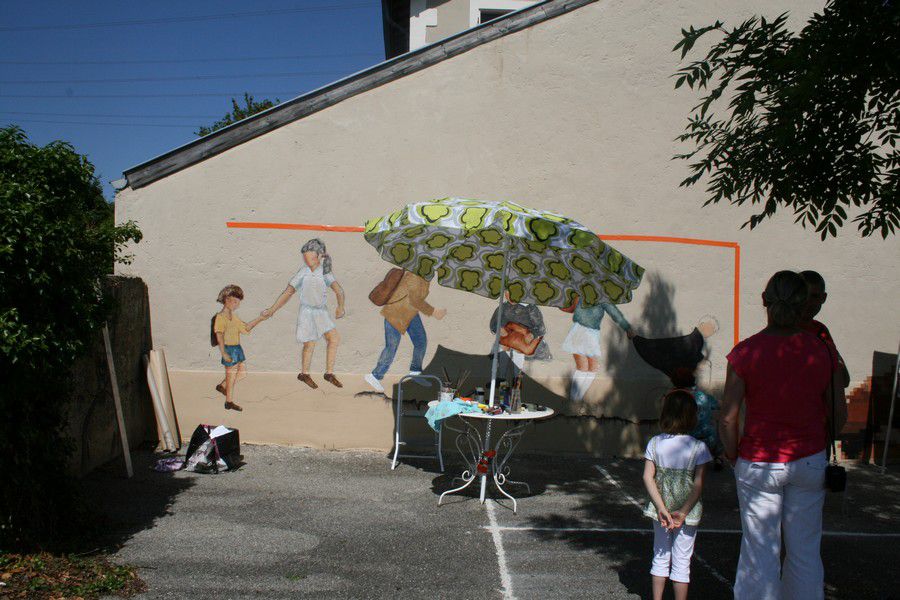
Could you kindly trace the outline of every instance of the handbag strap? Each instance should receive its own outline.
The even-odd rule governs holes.
[[[830,374],[830,380],[829,384],[832,390],[830,429],[828,432],[830,440],[831,460],[832,464],[837,464],[836,443],[836,427],[835,423],[836,417],[836,400],[837,392],[834,381],[835,379],[835,358],[824,332],[820,332],[817,336],[823,343],[829,356]]]

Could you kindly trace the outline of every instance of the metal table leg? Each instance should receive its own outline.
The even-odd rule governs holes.
[[[485,500],[486,485],[489,474],[492,481],[501,494],[513,501],[513,512],[517,513],[517,500],[503,487],[509,485],[522,485],[530,492],[530,486],[526,483],[510,479],[510,468],[508,463],[523,436],[529,421],[516,422],[499,437],[492,449],[488,447],[489,441],[487,434],[483,437],[475,426],[468,419],[460,418],[464,425],[464,429],[448,428],[457,433],[456,445],[467,466],[460,477],[454,478],[454,481],[463,481],[462,485],[442,493],[438,502],[440,506],[445,495],[461,491],[480,478],[482,483],[480,498],[481,502]],[[489,419],[486,427],[492,426]],[[448,427],[445,420],[443,427]]]
[[[464,425],[464,429],[458,429],[448,425],[449,418],[442,425],[442,431],[445,427],[458,434],[454,444],[468,466],[459,477],[454,478],[454,481],[464,481],[463,485],[444,492],[439,497],[438,505],[441,505],[445,495],[461,491],[473,483],[478,478],[478,464],[482,459],[484,452],[483,439],[478,429],[464,419],[460,419]]]

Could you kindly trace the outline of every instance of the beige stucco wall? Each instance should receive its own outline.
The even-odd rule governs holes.
[[[197,419],[222,405],[214,393],[205,398],[188,383],[192,377],[208,386],[211,376],[191,373],[220,371],[217,353],[208,346],[209,319],[219,306],[213,301],[222,285],[235,282],[247,292],[239,314],[247,320],[275,299],[300,264],[299,248],[308,237],[321,236],[333,257],[335,273],[348,295],[348,314],[338,325],[343,339],[336,370],[354,381],[374,366],[382,344],[384,325],[366,296],[388,268],[358,234],[225,228],[227,220],[354,225],[413,201],[451,195],[517,202],[570,215],[601,233],[691,237],[739,242],[742,251],[741,336],[750,335],[764,325],[759,295],[769,275],[780,268],[818,269],[828,280],[829,299],[820,317],[830,326],[856,382],[868,374],[873,350],[895,352],[900,328],[897,316],[899,239],[860,239],[851,225],[836,238],[823,242],[784,215],[751,232],[739,228],[750,212],[728,206],[702,207],[703,190],[677,187],[688,171],[684,163],[670,160],[679,149],[674,140],[697,96],[671,87],[678,56],[671,52],[681,27],[722,18],[731,24],[753,13],[778,15],[784,3],[684,1],[668,3],[604,0],[494,42],[338,104],[138,190],[125,189],[116,197],[117,220],[136,219],[145,237],[134,249],[135,262],[121,271],[141,276],[149,285],[154,344],[163,347],[185,390],[176,400]],[[732,344],[733,250],[644,242],[618,242],[613,245],[648,269],[644,282],[624,312],[642,334],[662,335],[688,331],[704,313],[717,316],[722,331],[712,339],[712,387],[723,379],[725,355]],[[245,339],[249,367],[256,375],[238,388],[242,398],[259,405],[229,419],[261,419],[259,438],[264,437],[266,421],[295,431],[293,442],[355,446],[388,447],[392,425],[390,405],[371,398],[368,410],[354,417],[355,383],[343,395],[320,389],[344,416],[308,422],[290,398],[268,403],[285,382],[272,372],[297,372],[300,351],[294,337],[296,300]],[[605,368],[583,405],[575,406],[556,396],[548,403],[566,412],[643,419],[654,417],[661,381],[642,365],[620,332],[608,321],[604,326]],[[494,306],[485,299],[436,286],[429,301],[449,309],[444,321],[426,320],[430,342],[427,364],[438,344],[463,353],[485,354],[491,342],[486,323]],[[551,390],[562,391],[573,364],[560,348],[571,318],[554,309],[543,309],[555,360],[532,371]],[[635,451],[640,441],[637,429],[614,436],[590,433],[580,424],[577,434],[600,436],[585,447],[597,452]],[[410,344],[404,339],[392,372],[399,374],[409,364]],[[315,355],[313,371],[324,369],[324,344]],[[796,14],[819,7],[819,1],[793,5]],[[311,404],[316,397],[295,386],[295,397]],[[372,443],[372,428],[383,443]]]
[[[426,43],[432,43],[469,28],[469,0],[428,0],[426,4],[428,8],[436,10],[436,24],[426,28]]]

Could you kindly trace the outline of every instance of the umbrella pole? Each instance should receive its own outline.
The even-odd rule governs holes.
[[[499,296],[499,302],[496,329],[492,352],[493,356],[492,363],[490,388],[488,405],[493,408],[495,400],[496,379],[498,363],[500,332],[502,325],[502,316],[504,300],[504,295],[513,239],[510,237],[508,241],[501,280],[501,288]],[[488,418],[483,448],[485,451],[490,450],[490,443],[492,420]],[[481,479],[480,499],[481,503],[485,502],[488,474],[484,473]]]

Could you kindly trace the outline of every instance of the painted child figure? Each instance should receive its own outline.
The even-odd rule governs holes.
[[[711,394],[700,389],[698,385],[698,373],[703,365],[709,365],[709,359],[705,358],[692,370],[688,367],[684,367],[673,372],[670,378],[674,386],[688,389],[693,394],[698,411],[697,425],[690,435],[695,438],[705,443],[714,460],[714,470],[722,470],[724,464],[722,459],[724,448],[719,438],[718,431],[718,412],[720,408],[718,400]],[[708,339],[718,331],[719,327],[718,321],[714,317],[706,316],[701,319],[696,328],[704,340],[704,345]]]
[[[296,340],[302,345],[301,362],[301,371],[296,378],[315,390],[319,385],[311,378],[310,371],[313,353],[317,342],[324,337],[326,344],[326,368],[324,379],[338,388],[344,387],[335,375],[334,370],[338,347],[341,339],[334,322],[328,313],[327,293],[329,289],[335,294],[337,305],[335,312],[335,319],[341,319],[345,314],[345,297],[343,289],[336,280],[332,268],[332,260],[323,242],[316,237],[305,243],[301,249],[304,263],[290,280],[286,288],[271,307],[261,312],[262,316],[269,317],[279,310],[296,292],[300,301],[296,330]]]
[[[720,330],[716,318],[706,314],[689,335],[670,338],[649,339],[638,336],[633,339],[635,347],[641,357],[651,365],[667,375],[675,388],[685,389],[693,395],[698,411],[697,425],[691,433],[692,436],[704,442],[715,460],[714,468],[718,470],[723,467],[721,458],[724,449],[719,439],[717,428],[717,414],[719,404],[715,397],[699,388],[697,379],[701,366],[709,364],[708,356],[710,352],[707,340]]]
[[[217,301],[223,305],[223,309],[216,315],[213,324],[213,329],[221,356],[221,362],[225,369],[225,376],[222,382],[217,385],[215,389],[226,396],[224,408],[239,411],[244,410],[234,400],[234,389],[237,382],[246,376],[245,355],[240,342],[240,334],[249,334],[256,325],[268,317],[261,316],[248,323],[243,322],[235,312],[243,299],[244,293],[238,285],[228,285],[220,291]]]
[[[613,303],[601,302],[593,306],[585,306],[577,296],[572,305],[561,310],[573,313],[573,324],[561,347],[564,351],[572,354],[576,367],[571,382],[569,396],[571,400],[578,402],[582,401],[600,369],[601,345],[600,329],[603,318],[607,313],[626,334],[629,339],[635,338],[635,331],[621,312]]]
[[[654,520],[654,548],[651,571],[653,599],[662,600],[667,578],[672,581],[676,600],[686,600],[690,578],[690,564],[702,511],[701,497],[706,464],[712,460],[705,444],[689,435],[697,423],[697,406],[692,394],[688,390],[674,389],[664,397],[660,418],[660,427],[663,433],[652,438],[646,448],[643,481],[651,500],[643,514]]]

